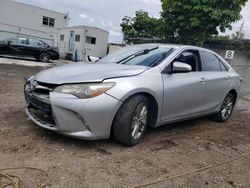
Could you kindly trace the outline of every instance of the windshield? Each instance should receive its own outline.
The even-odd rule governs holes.
[[[140,46],[131,46],[125,47],[116,51],[113,53],[100,60],[98,63],[113,63],[131,65],[138,65],[152,67],[157,65],[163,61],[173,50],[172,48],[164,47],[159,48],[159,47],[155,45],[153,46],[146,46],[151,48],[146,48],[146,47],[142,45]]]

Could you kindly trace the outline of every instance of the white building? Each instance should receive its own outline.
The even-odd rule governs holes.
[[[7,38],[14,37],[27,37],[39,39],[44,41],[52,45],[55,41],[55,35],[59,33],[58,28],[64,28],[68,26],[69,17],[69,13],[61,13],[54,11],[18,2],[11,0],[0,0],[0,40],[3,40]]]
[[[72,27],[63,28],[60,30],[60,34],[58,38],[58,45],[59,51],[61,56],[64,57],[68,54],[72,54],[74,57],[76,53],[77,55],[77,59],[80,61],[84,60],[88,60],[88,56],[100,57],[104,57],[107,53],[108,44],[109,32],[102,29],[96,27],[86,26],[74,26]]]

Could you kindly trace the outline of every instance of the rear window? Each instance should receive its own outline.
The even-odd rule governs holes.
[[[38,40],[30,39],[29,40],[29,45],[35,47],[43,47],[44,45],[44,43]]]
[[[203,60],[202,67],[202,71],[221,71],[221,63],[219,59],[213,54],[209,52],[203,51],[201,51],[201,56]]]
[[[222,72],[227,71],[228,71],[228,67],[223,63],[221,62],[223,61],[220,61],[221,71],[224,71]]]

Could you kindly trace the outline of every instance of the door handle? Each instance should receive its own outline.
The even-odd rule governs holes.
[[[201,78],[200,82],[204,84],[208,81],[205,80],[205,78]]]

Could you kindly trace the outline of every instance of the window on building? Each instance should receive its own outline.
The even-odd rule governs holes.
[[[48,17],[44,16],[43,17],[43,25],[50,26],[50,27],[54,27],[55,25],[55,19],[53,18]]]
[[[86,43],[93,44],[95,45],[96,43],[96,38],[88,36],[86,36]]]
[[[80,35],[75,35],[75,42],[80,42]]]
[[[221,67],[219,59],[213,54],[205,51],[202,51],[201,54],[203,61],[203,65],[202,63],[203,67],[202,70],[205,71],[221,71]]]
[[[60,35],[60,41],[64,41],[64,35]]]

